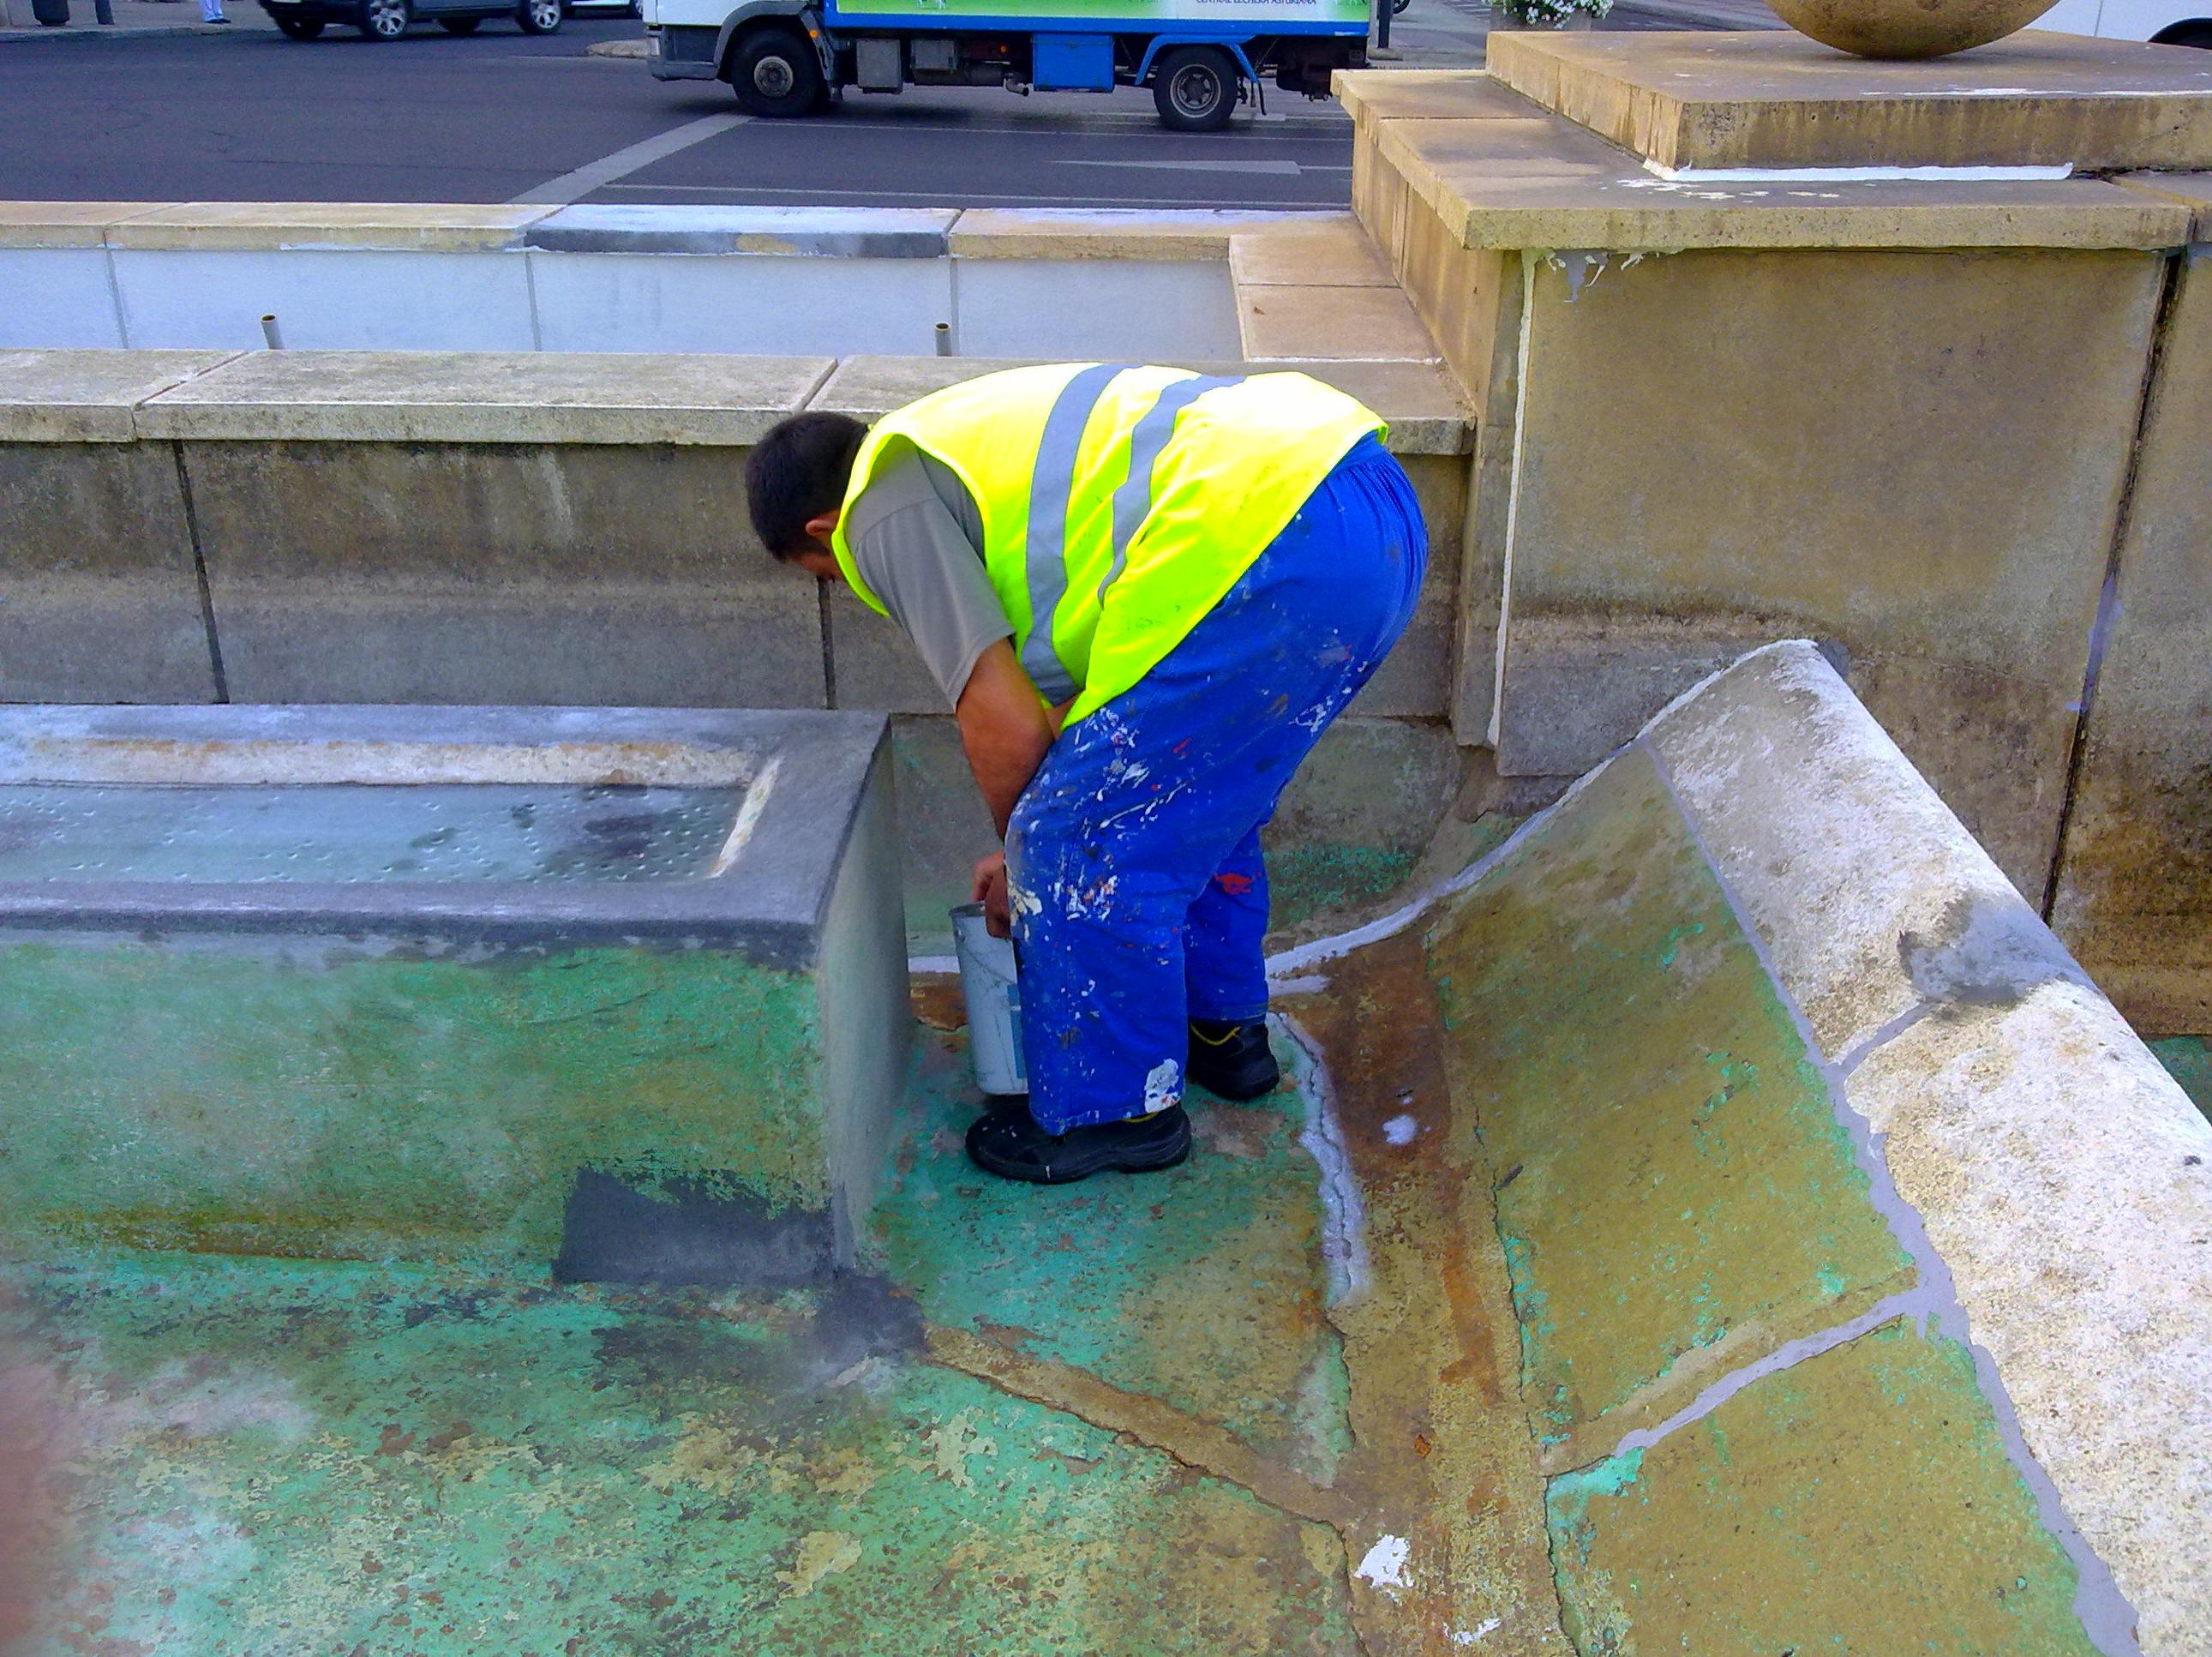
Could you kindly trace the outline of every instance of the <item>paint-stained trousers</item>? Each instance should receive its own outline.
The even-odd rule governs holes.
[[[1022,976],[1025,1052],[1033,1116],[1050,1133],[1158,1110],[1181,1099],[1188,1017],[1246,1022],[1263,1016],[1267,1002],[1262,945],[1268,914],[1267,880],[1259,837],[1287,782],[1324,731],[1373,673],[1408,624],[1426,566],[1426,534],[1412,485],[1397,462],[1370,436],[1344,458],[1222,601],[1142,681],[1062,734],[1014,810],[1006,849]]]

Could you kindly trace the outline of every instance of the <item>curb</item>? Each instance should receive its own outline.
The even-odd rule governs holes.
[[[595,42],[587,47],[585,55],[605,58],[643,60],[648,57],[647,42],[642,40],[625,40]]]
[[[74,22],[65,26],[0,28],[0,43],[36,40],[55,41],[161,37],[237,33],[237,26],[191,24],[133,25],[80,25]]]

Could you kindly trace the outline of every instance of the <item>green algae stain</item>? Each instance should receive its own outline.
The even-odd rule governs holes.
[[[1478,1106],[1522,1335],[1524,1387],[1540,1436],[1557,1442],[1634,1398],[1665,1414],[1705,1371],[1680,1361],[1738,1331],[1754,1330],[1770,1348],[1825,1326],[1839,1296],[1876,1293],[1910,1272],[1910,1260],[1879,1213],[1818,1066],[1644,755],[1631,751],[1449,907],[1428,935],[1431,969],[1453,1036],[1446,1049],[1455,1086]]]
[[[464,1258],[504,1264],[551,1258],[569,1181],[585,1167],[642,1182],[684,1177],[773,1206],[825,1207],[828,1196],[811,982],[722,952],[594,949],[501,953],[483,960],[414,958],[321,945],[230,942],[181,948],[120,941],[100,945],[28,943],[0,949],[0,1045],[11,1057],[10,1137],[0,1165],[0,1206],[15,1238],[302,1256]]]
[[[2042,1528],[2034,1498],[2008,1459],[1965,1349],[1899,1322],[1753,1383],[1705,1416],[1643,1451],[1551,1480],[1547,1511],[1566,1631],[1583,1657],[1637,1651],[1753,1652],[1864,1650],[1874,1630],[1911,1630],[1912,1649],[1942,1657],[2087,1657],[2093,1648],[2073,1613],[2075,1574],[2060,1544]]]
[[[2151,1050],[2209,1120],[2212,1120],[2212,1037],[2198,1035],[2168,1038],[2149,1043]]]
[[[168,1257],[84,1258],[66,1267],[0,1271],[0,1337],[48,1369],[74,1431],[62,1466],[72,1543],[50,1563],[52,1593],[24,1657],[141,1649],[191,1656],[339,1653],[726,1654],[1348,1653],[1355,1649],[1334,1539],[1111,1434],[916,1359],[898,1301],[805,1292],[771,1297],[568,1288],[400,1267]]]

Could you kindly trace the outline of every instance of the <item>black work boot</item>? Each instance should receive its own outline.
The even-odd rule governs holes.
[[[1225,1100],[1243,1101],[1256,1099],[1277,1088],[1280,1080],[1279,1068],[1271,1051],[1265,1020],[1234,1023],[1193,1018],[1188,1020],[1189,1044],[1187,1078]]]
[[[1070,1183],[1108,1169],[1133,1173],[1169,1168],[1183,1162],[1190,1149],[1190,1130],[1185,1112],[1179,1104],[1146,1116],[1074,1128],[1059,1136],[1045,1133],[1026,1108],[989,1110],[972,1124],[965,1139],[969,1154],[976,1166],[1000,1178],[1042,1184]]]

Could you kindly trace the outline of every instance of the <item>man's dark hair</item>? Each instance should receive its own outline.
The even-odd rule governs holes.
[[[867,429],[860,421],[842,414],[817,411],[799,414],[778,423],[752,449],[745,468],[749,511],[755,532],[767,550],[781,561],[817,548],[804,527],[810,520],[838,508],[844,499],[854,462]]]

